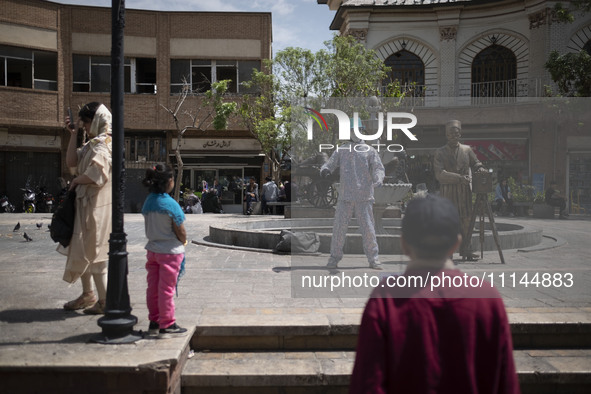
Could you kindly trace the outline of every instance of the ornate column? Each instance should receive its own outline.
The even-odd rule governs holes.
[[[545,85],[551,86],[555,92],[557,88],[554,86],[549,73],[544,67],[551,51],[556,50],[560,51],[563,45],[562,39],[564,34],[560,34],[564,29],[565,24],[555,23],[556,19],[554,11],[549,8],[544,8],[528,15],[530,38],[529,44],[530,58],[528,84],[528,96],[542,96]]]
[[[447,26],[439,26],[440,46],[440,78],[441,84],[440,93],[440,97],[444,98],[449,97],[449,98],[456,97],[458,91],[456,85],[457,85],[456,74],[456,49],[457,25],[449,25]]]

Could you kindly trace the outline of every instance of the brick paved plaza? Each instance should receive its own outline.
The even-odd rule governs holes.
[[[339,345],[337,331],[354,337],[366,298],[291,298],[291,260],[290,256],[189,244],[187,248],[187,270],[179,285],[179,295],[176,299],[178,324],[197,330],[197,336],[166,340],[142,340],[132,345],[101,345],[88,343],[89,339],[100,332],[96,317],[62,310],[63,303],[80,295],[80,284],[69,285],[61,279],[66,258],[57,253],[46,229],[51,220],[48,214],[1,214],[0,219],[0,369],[3,376],[23,374],[23,381],[34,385],[35,379],[27,380],[25,371],[35,370],[40,381],[47,378],[46,371],[79,370],[89,383],[97,369],[103,372],[95,387],[106,381],[118,388],[108,392],[142,392],[133,377],[119,378],[115,384],[107,378],[109,370],[121,369],[138,372],[156,365],[164,366],[171,390],[181,390],[175,380],[179,372],[175,360],[183,365],[190,346],[197,351],[184,373],[199,370],[198,377],[183,376],[183,392],[192,392],[189,384],[218,385],[216,373],[228,379],[223,362],[233,363],[231,369],[238,371],[249,365],[248,359],[259,356],[266,383],[288,382],[298,368],[310,372],[310,361],[327,376],[338,375],[343,387],[350,372],[353,353],[349,345]],[[540,247],[528,251],[504,250],[506,265],[500,265],[497,251],[485,252],[483,261],[457,264],[462,270],[477,275],[485,272],[496,276],[529,273],[572,273],[574,285],[569,288],[542,287],[534,289],[521,286],[500,288],[513,324],[574,323],[586,331],[591,324],[591,271],[589,266],[590,216],[571,216],[570,220],[544,220],[528,218],[504,218],[498,220],[542,228],[545,238]],[[148,323],[145,299],[144,239],[143,218],[138,214],[125,214],[125,230],[128,235],[129,288],[133,313],[139,319],[135,330],[147,330]],[[574,371],[588,374],[591,369],[588,343],[580,349],[516,352],[517,363],[534,371]],[[187,216],[187,231],[191,240],[199,242],[208,235],[209,225],[215,223],[262,220],[255,216],[202,214]],[[326,353],[277,353],[277,349],[304,348],[315,340],[311,334],[320,332],[332,335],[325,343],[337,350]],[[233,353],[201,352],[200,348],[220,346],[219,339],[226,336],[230,348],[277,348],[269,353]],[[404,268],[403,256],[380,256],[387,272],[397,272]],[[367,271],[357,266],[353,256],[342,261],[342,271],[350,274]],[[278,346],[265,343],[264,335],[282,339]],[[143,384],[159,387],[163,381],[143,378]],[[323,265],[328,256],[318,256],[317,265]],[[34,240],[27,243],[23,236],[24,231]],[[20,231],[12,232],[17,222],[21,224]],[[43,223],[42,229],[37,229],[36,223]],[[552,356],[561,361],[552,364]]]

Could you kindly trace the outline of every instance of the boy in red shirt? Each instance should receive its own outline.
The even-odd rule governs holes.
[[[490,393],[520,393],[519,386],[514,364],[511,333],[504,305],[497,290],[487,282],[479,283],[480,278],[473,278],[457,270],[449,258],[461,242],[460,220],[456,209],[450,201],[439,197],[430,196],[426,198],[415,198],[408,204],[402,224],[402,246],[404,253],[411,258],[404,275],[386,278],[373,292],[364,311],[358,339],[356,359],[350,385],[350,393],[430,393],[477,394]]]

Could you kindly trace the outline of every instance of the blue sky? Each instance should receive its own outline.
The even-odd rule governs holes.
[[[166,11],[235,11],[272,12],[273,34],[273,53],[290,46],[306,48],[315,51],[324,48],[323,42],[332,38],[333,32],[328,29],[336,11],[330,11],[327,5],[319,5],[316,0],[125,0],[126,9],[142,9]],[[110,7],[112,0],[53,0],[58,3]]]

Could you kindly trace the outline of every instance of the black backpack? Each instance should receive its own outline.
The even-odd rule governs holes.
[[[55,242],[59,242],[62,246],[67,247],[70,243],[72,237],[74,225],[76,192],[73,190],[68,192],[65,199],[58,207],[52,217],[52,220],[50,228],[50,237]]]

